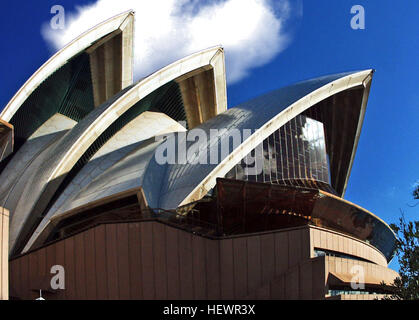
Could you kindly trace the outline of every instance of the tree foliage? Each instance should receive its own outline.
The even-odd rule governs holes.
[[[390,297],[390,299],[404,300],[419,300],[419,221],[412,221],[406,222],[403,212],[402,213],[398,225],[392,224],[391,227],[396,233],[398,237],[396,244],[397,256],[400,267],[399,271],[400,277],[396,278],[394,282],[394,292]],[[414,190],[413,195],[414,199],[419,200],[419,185]]]

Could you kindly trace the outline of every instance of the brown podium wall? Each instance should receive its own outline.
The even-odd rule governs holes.
[[[310,259],[310,232],[308,227],[299,228],[218,240],[207,239],[156,221],[143,221],[100,225],[12,260],[10,264],[10,298],[35,299],[39,294],[39,289],[46,289],[52,276],[50,270],[53,265],[59,264],[65,267],[65,290],[43,293],[45,299],[223,299],[244,298],[303,260]]]

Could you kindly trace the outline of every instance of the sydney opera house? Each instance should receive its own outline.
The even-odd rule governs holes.
[[[391,285],[397,273],[387,267],[394,254],[396,236],[387,224],[374,214],[344,198],[362,127],[373,74],[373,69],[324,76],[279,89],[228,109],[223,48],[209,48],[181,59],[133,83],[133,12],[126,12],[103,22],[81,35],[55,54],[30,77],[0,113],[1,150],[0,219],[1,262],[0,299],[36,299],[40,293],[46,299],[370,299],[392,292]],[[54,266],[62,266],[65,275],[62,287],[53,286]]]

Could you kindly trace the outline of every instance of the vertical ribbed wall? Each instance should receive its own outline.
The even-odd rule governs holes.
[[[13,260],[10,264],[11,272],[10,278],[11,296],[27,299],[32,299],[38,296],[37,289],[47,287],[52,276],[49,269],[56,264],[63,265],[66,273],[66,289],[53,293],[44,292],[45,299],[229,299],[245,297],[302,261],[310,258],[309,228],[302,228],[279,232],[219,240],[211,240],[156,222],[150,221],[101,225],[55,243]]]
[[[279,184],[323,189],[329,192],[335,193],[329,185],[329,172],[323,123],[317,121],[303,115],[299,115],[292,119],[267,138],[256,148],[249,154],[245,157],[246,161],[243,160],[232,169],[225,177],[234,179]],[[254,170],[250,171],[252,174],[247,174],[245,168],[255,166],[258,170],[259,174],[253,174]],[[254,165],[250,157],[254,157],[255,161]]]

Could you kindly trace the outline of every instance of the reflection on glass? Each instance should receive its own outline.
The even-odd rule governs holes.
[[[247,157],[255,155],[261,161],[257,161],[254,165],[263,165],[262,173],[255,175],[246,174],[244,168],[248,167],[243,160],[232,169],[226,176],[226,178],[250,181],[262,182],[316,188],[322,189],[330,192],[335,193],[330,184],[328,158],[326,150],[324,128],[322,123],[304,115],[298,115],[283,126],[263,141],[259,148],[254,149]]]

